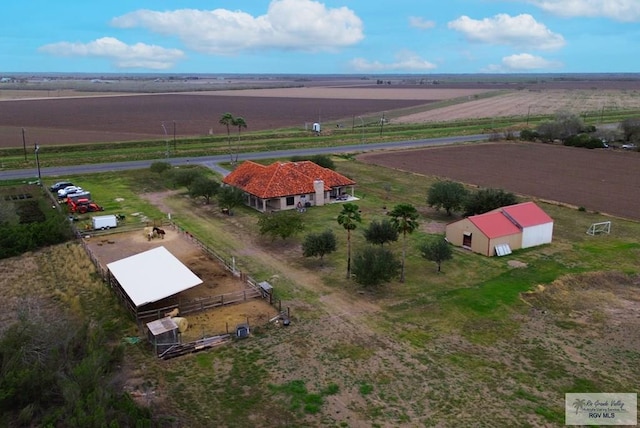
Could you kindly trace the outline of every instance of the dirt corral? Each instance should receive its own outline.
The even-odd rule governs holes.
[[[209,297],[248,289],[246,283],[226,269],[221,263],[209,257],[186,236],[171,228],[165,227],[164,239],[160,238],[149,239],[142,230],[84,237],[85,242],[99,262],[105,269],[107,264],[157,247],[163,246],[201,279],[204,283],[177,294],[179,301],[195,301]],[[200,313],[185,315],[189,324],[189,329],[183,335],[183,340],[187,341],[234,330],[237,324],[248,322],[251,325],[262,325],[277,314],[277,309],[264,299],[254,298],[244,302],[211,309]]]
[[[404,151],[367,153],[358,156],[358,160],[391,168],[450,179],[478,186],[502,189],[519,194],[531,196],[635,220],[640,219],[640,200],[638,196],[640,181],[637,174],[640,169],[640,153],[622,150],[604,149],[591,150],[564,146],[524,142],[504,143],[471,144]]]

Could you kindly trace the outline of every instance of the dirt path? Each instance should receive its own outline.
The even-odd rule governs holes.
[[[280,338],[268,338],[261,341],[261,350],[268,353],[280,363],[273,374],[281,382],[297,379],[312,379],[321,384],[337,383],[340,387],[340,393],[330,397],[322,410],[337,422],[348,422],[350,427],[368,427],[372,423],[368,412],[372,402],[381,407],[388,407],[387,399],[373,395],[366,402],[353,382],[354,377],[364,383],[374,383],[374,379],[381,376],[388,377],[391,394],[404,390],[417,379],[412,379],[412,373],[418,366],[421,371],[427,369],[422,361],[418,361],[400,344],[376,330],[373,321],[381,312],[381,307],[368,299],[366,295],[354,295],[347,291],[328,286],[316,271],[292,265],[288,258],[292,252],[300,249],[287,248],[271,249],[257,237],[245,232],[245,227],[239,220],[225,219],[234,223],[234,227],[225,229],[234,231],[243,245],[240,256],[252,258],[255,263],[264,266],[277,273],[273,279],[275,287],[279,280],[289,280],[305,294],[319,296],[315,306],[293,298],[285,303],[291,309],[293,324],[289,331],[293,335],[285,341]],[[162,210],[171,211],[165,200],[176,192],[162,192],[142,195]],[[413,406],[405,402],[406,398],[398,395],[395,399],[395,405],[389,412],[403,414],[411,413]],[[342,354],[346,355],[340,364],[330,364],[325,360]],[[418,381],[411,389],[421,390],[418,396],[424,394],[429,387]],[[420,418],[420,414],[410,414],[411,419]],[[401,422],[392,426],[404,426]]]
[[[380,307],[374,303],[361,299],[354,299],[346,292],[326,286],[316,272],[297,268],[289,263],[285,257],[279,257],[280,252],[265,252],[262,244],[255,237],[243,233],[242,240],[244,246],[242,254],[253,258],[261,265],[269,266],[298,285],[320,295],[320,299],[326,306],[331,308],[330,313],[357,315],[365,315],[380,312]],[[148,193],[141,196],[156,206],[164,212],[171,212],[172,210],[164,200],[175,195],[178,191],[166,191],[168,192]],[[243,225],[237,224],[239,230]]]

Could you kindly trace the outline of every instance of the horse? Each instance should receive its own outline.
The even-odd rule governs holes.
[[[154,232],[152,228],[150,227],[145,227],[144,230],[144,236],[148,239],[146,240],[150,241],[152,240],[154,236]]]
[[[154,227],[152,232],[154,236],[158,236],[162,238],[163,240],[166,233],[163,229],[156,227]]]

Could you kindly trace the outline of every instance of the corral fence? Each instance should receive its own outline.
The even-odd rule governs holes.
[[[275,307],[280,314],[284,314],[281,300],[274,298],[272,289],[263,287],[254,279],[236,268],[234,261],[227,260],[194,236],[173,222],[165,221],[161,222],[155,221],[154,226],[170,228],[178,233],[181,238],[188,240],[198,247],[212,259],[223,265],[225,269],[240,279],[248,287],[234,292],[217,295],[213,295],[191,300],[184,300],[176,298],[168,300],[166,306],[145,310],[141,310],[133,304],[128,295],[106,267],[102,265],[87,243],[84,238],[88,233],[80,229],[73,224],[74,231],[79,241],[105,283],[109,285],[116,295],[134,317],[140,328],[144,330],[144,325],[148,322],[162,318],[168,313],[178,308],[180,315],[194,314],[220,307],[260,298],[268,300],[269,304]],[[119,233],[124,231],[118,225],[118,230],[114,229],[107,231],[90,231],[93,236],[107,236],[112,233]],[[136,227],[129,224],[125,231],[143,230],[147,225],[142,224]]]
[[[264,297],[261,292],[252,288],[242,290],[218,295],[214,295],[192,300],[183,301],[167,306],[144,311],[137,311],[136,315],[138,320],[142,322],[159,319],[163,317],[168,313],[175,309],[179,310],[180,315],[185,315],[203,312],[215,308],[237,303],[241,303],[251,299]]]

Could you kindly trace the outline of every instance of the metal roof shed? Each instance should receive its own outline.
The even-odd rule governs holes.
[[[110,275],[110,283],[118,289],[121,296],[126,302],[131,310],[137,315],[138,308],[147,304],[155,302],[200,284],[204,282],[164,247],[161,246],[108,264],[107,265]]]
[[[169,317],[163,318],[147,323],[148,333],[148,339],[153,346],[157,356],[162,354],[173,346],[180,344],[179,328],[173,319]]]

